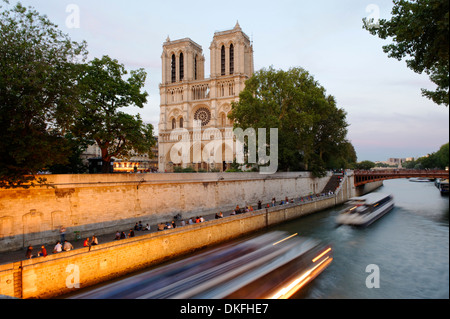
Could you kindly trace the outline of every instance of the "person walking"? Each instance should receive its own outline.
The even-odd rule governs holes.
[[[65,239],[66,229],[64,226],[61,226],[60,231],[60,242],[63,243],[64,243]]]

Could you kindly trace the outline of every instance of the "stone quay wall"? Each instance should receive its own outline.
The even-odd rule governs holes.
[[[151,225],[172,220],[179,212],[184,219],[199,215],[215,214],[219,210],[230,210],[237,206],[254,205],[259,201],[268,202],[274,197],[279,201],[287,197],[298,197],[320,192],[329,180],[330,175],[323,178],[312,178],[308,172],[290,172],[265,175],[257,173],[215,173],[193,174],[121,174],[99,175],[44,175],[49,186],[26,189],[0,189],[0,252],[18,250],[31,245],[54,244],[59,238],[59,230],[62,225],[67,229],[66,239],[73,240],[77,231],[83,237],[113,233],[118,229],[131,228],[138,220]],[[351,185],[348,191],[352,191]]]

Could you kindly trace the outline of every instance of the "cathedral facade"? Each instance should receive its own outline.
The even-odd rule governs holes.
[[[237,23],[233,29],[215,33],[210,48],[210,77],[205,79],[205,59],[201,46],[189,38],[171,41],[168,37],[163,45],[162,62],[162,82],[160,86],[160,120],[158,128],[159,134],[159,172],[171,172],[178,167],[183,168],[191,167],[196,170],[215,171],[224,171],[234,159],[235,150],[233,146],[233,124],[227,116],[231,111],[231,102],[239,100],[239,93],[244,89],[245,81],[254,74],[253,48],[250,40]]]

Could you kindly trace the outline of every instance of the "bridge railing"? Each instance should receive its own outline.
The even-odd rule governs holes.
[[[400,174],[407,175],[413,175],[434,174],[448,174],[449,172],[445,170],[436,170],[432,169],[428,170],[429,169],[425,170],[403,169],[390,169],[388,170],[355,170],[354,173],[356,175],[381,175],[379,174],[394,175]]]

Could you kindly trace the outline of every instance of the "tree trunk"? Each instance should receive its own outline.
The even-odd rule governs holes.
[[[102,174],[107,174],[112,173],[111,164],[111,160],[108,160],[102,159]]]
[[[111,156],[109,156],[108,151],[107,145],[106,144],[105,148],[101,148],[102,158],[102,170],[101,170],[103,174],[107,174],[112,173],[111,166]]]

